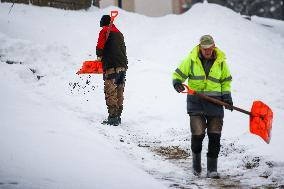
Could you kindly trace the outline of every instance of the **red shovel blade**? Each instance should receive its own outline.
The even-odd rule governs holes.
[[[267,105],[260,101],[254,101],[254,102],[251,109],[250,124],[250,132],[259,136],[267,143],[269,144],[271,137],[272,123],[273,117],[273,113],[271,109]]]
[[[94,61],[86,61],[84,62],[82,68],[75,74],[99,74],[103,73],[102,64],[103,63],[97,60]]]

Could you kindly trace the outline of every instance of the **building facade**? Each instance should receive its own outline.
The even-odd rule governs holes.
[[[117,6],[120,4],[122,9],[132,12],[145,15],[154,17],[157,16],[163,16],[169,14],[179,14],[184,12],[190,8],[192,3],[192,0],[154,0],[154,3],[153,0],[121,0],[119,4],[119,0],[100,0],[100,7],[103,8],[113,5],[113,6]]]

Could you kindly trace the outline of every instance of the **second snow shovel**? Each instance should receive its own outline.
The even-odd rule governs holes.
[[[91,61],[86,61],[84,62],[82,68],[75,74],[99,74],[103,73],[102,62],[97,60],[89,60]]]
[[[102,64],[104,64],[99,60],[87,60],[89,61],[84,61],[82,67],[76,74],[102,74],[103,72],[103,68]],[[118,15],[118,11],[111,11],[111,19],[106,35],[106,41],[108,38],[110,33],[111,27],[112,26],[115,19]]]
[[[185,87],[187,91],[183,91],[182,93],[186,93],[188,94],[197,96],[203,99],[213,103],[233,109],[246,114],[250,116],[250,132],[259,136],[268,144],[269,144],[271,137],[273,114],[272,110],[267,105],[260,101],[254,101],[250,112],[245,110],[226,103],[220,100],[213,98],[190,89],[187,85],[183,84]]]

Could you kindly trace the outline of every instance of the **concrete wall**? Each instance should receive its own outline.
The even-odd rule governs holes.
[[[112,5],[115,5],[115,0],[101,0],[100,3],[100,8],[105,8]]]
[[[134,12],[135,10],[135,0],[122,0],[122,3],[123,9],[129,11]]]
[[[162,16],[173,13],[172,2],[172,0],[135,0],[135,12],[141,14],[143,14],[149,16]]]

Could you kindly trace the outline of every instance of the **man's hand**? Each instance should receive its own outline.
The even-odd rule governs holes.
[[[222,98],[223,102],[224,102],[230,105],[230,106],[225,106],[225,109],[227,109],[231,111],[233,111],[233,108],[231,106],[233,106],[233,103],[232,98],[230,94],[226,94],[222,95]]]
[[[180,83],[176,83],[174,86],[175,90],[179,93],[185,90],[185,87]]]
[[[102,57],[98,56],[97,59],[99,61],[103,60],[102,59]]]

